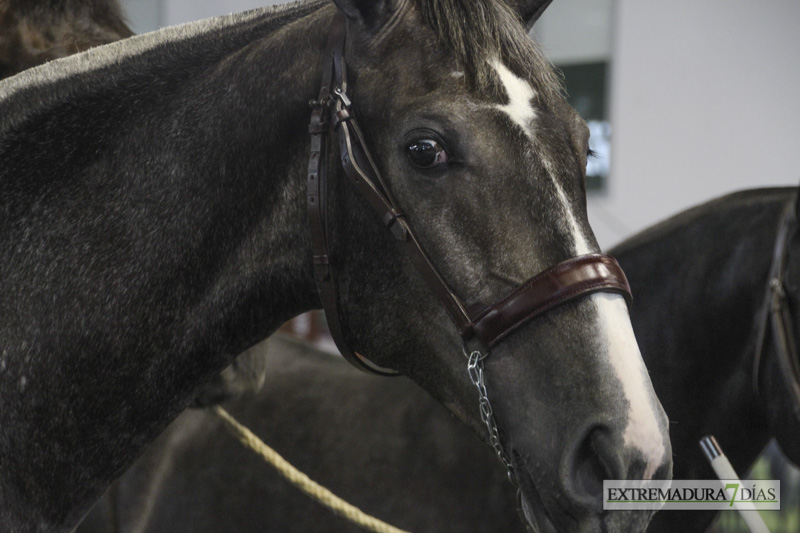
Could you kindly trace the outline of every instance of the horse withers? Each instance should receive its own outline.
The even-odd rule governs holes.
[[[0,527],[11,530],[69,530],[103,490],[195,395],[204,382],[291,316],[321,304],[313,272],[327,264],[339,282],[338,303],[345,342],[380,366],[399,370],[421,385],[476,431],[486,432],[462,351],[462,338],[415,265],[415,257],[397,237],[412,235],[423,245],[440,285],[451,291],[450,311],[498,325],[490,357],[481,356],[488,399],[494,408],[495,444],[520,484],[528,517],[544,530],[641,530],[650,513],[601,513],[601,479],[666,477],[672,464],[665,417],[654,394],[631,331],[624,299],[617,293],[597,292],[567,301],[531,322],[512,308],[513,328],[505,328],[502,303],[519,303],[519,285],[544,270],[546,279],[609,273],[611,266],[595,257],[564,263],[599,250],[586,220],[583,184],[587,134],[585,125],[564,100],[552,69],[530,42],[521,19],[532,23],[548,2],[444,1],[343,1],[309,2],[215,19],[121,41],[21,73],[0,83],[0,197],[2,201],[2,354],[0,426]],[[346,42],[335,77],[341,80],[346,56],[348,82],[337,97],[336,134],[349,129],[355,116],[378,168],[397,203],[385,222],[394,224],[394,237],[347,181],[334,153],[321,162],[331,169],[326,197],[330,213],[324,223],[332,254],[314,258],[307,225],[308,102],[319,95],[329,30],[337,12],[346,15]]]

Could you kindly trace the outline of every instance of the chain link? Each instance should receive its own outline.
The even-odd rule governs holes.
[[[487,356],[476,350],[467,355],[468,361],[467,368],[470,380],[476,386],[479,396],[479,403],[481,418],[485,425],[488,431],[490,445],[494,450],[500,460],[506,468],[509,479],[514,485],[518,485],[516,477],[510,460],[502,446],[499,436],[498,428],[494,418],[491,404],[489,400],[484,380],[484,369],[483,360]]]

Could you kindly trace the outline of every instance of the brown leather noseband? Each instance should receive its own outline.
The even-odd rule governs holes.
[[[346,25],[343,14],[337,13],[329,33],[323,68],[322,84],[317,101],[311,101],[312,111],[310,124],[311,148],[307,182],[307,206],[313,246],[315,276],[323,306],[333,338],[344,357],[358,368],[369,372],[390,375],[395,371],[379,367],[353,351],[345,340],[344,331],[340,319],[338,293],[327,224],[327,134],[332,130],[337,134],[341,164],[351,182],[377,213],[395,238],[405,246],[426,283],[443,305],[464,340],[477,339],[487,351],[516,329],[537,316],[559,305],[589,293],[607,291],[622,294],[630,304],[630,290],[624,274],[614,258],[601,254],[592,254],[571,258],[534,276],[501,301],[489,306],[475,304],[468,307],[450,288],[420,243],[369,153],[362,133],[354,117],[347,91],[347,79],[344,52]]]

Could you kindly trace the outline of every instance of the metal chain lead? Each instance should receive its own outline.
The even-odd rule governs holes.
[[[517,512],[521,521],[529,533],[535,533],[536,530],[526,516],[522,501],[522,493],[511,463],[501,444],[497,426],[484,382],[484,370],[483,361],[487,355],[476,350],[467,355],[466,347],[464,347],[464,354],[468,360],[468,372],[470,380],[478,388],[481,418],[488,430],[490,444],[501,462],[506,468],[509,481],[517,488]]]
[[[516,477],[510,460],[504,450],[500,441],[497,425],[493,415],[493,411],[488,396],[484,380],[484,370],[483,359],[486,357],[480,351],[474,350],[468,356],[468,365],[467,367],[470,380],[478,388],[480,412],[482,420],[486,426],[489,436],[489,443],[507,470],[508,478],[514,485],[518,485]]]

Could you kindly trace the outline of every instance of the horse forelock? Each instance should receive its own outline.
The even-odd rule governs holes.
[[[464,69],[470,83],[480,90],[488,90],[501,94],[503,90],[493,65],[500,60],[519,76],[527,78],[533,73],[537,91],[544,96],[556,97],[563,93],[563,83],[557,72],[525,31],[524,24],[514,10],[503,0],[419,0],[418,4],[423,20],[434,32],[440,44],[454,55],[460,68]]]

